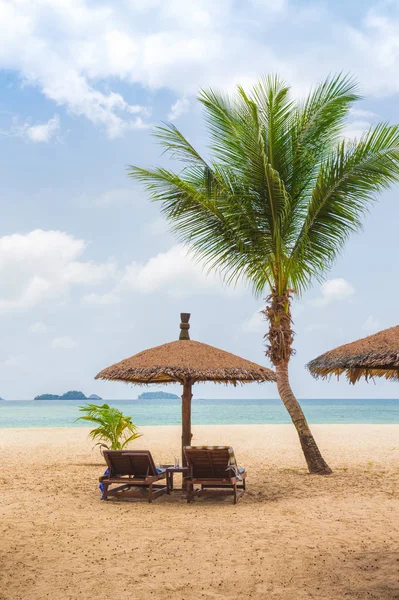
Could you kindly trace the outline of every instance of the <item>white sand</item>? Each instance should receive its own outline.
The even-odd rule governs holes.
[[[253,426],[195,426],[193,443],[233,444],[239,464],[248,468],[248,491],[236,507],[226,499],[201,499],[188,506],[176,492],[172,497],[163,496],[150,505],[144,501],[129,503],[101,502],[97,486],[98,477],[103,471],[103,460],[96,449],[92,452],[86,429],[1,429],[0,580],[0,600],[96,600],[107,597],[141,599],[173,598],[182,600],[247,598],[296,600],[353,599],[393,600],[399,596],[399,425],[321,425],[313,427],[314,433],[334,473],[331,477],[308,476],[293,427],[281,425],[257,425]],[[172,462],[179,449],[179,427],[142,427],[145,436],[131,447],[150,448],[157,462]]]

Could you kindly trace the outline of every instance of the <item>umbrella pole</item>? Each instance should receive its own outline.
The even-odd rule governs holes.
[[[192,388],[192,384],[191,380],[186,380],[183,385],[182,406],[182,462],[183,466],[187,466],[186,462],[186,458],[183,451],[184,446],[190,446],[192,434],[191,433],[191,410]]]

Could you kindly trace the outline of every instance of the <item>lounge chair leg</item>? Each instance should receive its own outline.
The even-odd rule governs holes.
[[[149,500],[148,498],[149,503],[152,503],[152,483],[150,483],[149,486]]]
[[[107,495],[109,484],[104,482],[103,485],[103,499],[105,502],[108,498],[108,493]]]
[[[187,484],[187,502],[191,504],[192,498],[193,484]]]
[[[237,504],[237,485],[236,483],[232,484],[234,485],[234,504]]]
[[[243,482],[243,489],[245,492],[246,488],[246,480],[244,477]]]

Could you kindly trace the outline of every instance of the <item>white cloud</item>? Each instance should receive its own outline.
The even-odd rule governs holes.
[[[380,320],[377,318],[371,315],[369,315],[363,325],[362,328],[364,331],[370,334],[374,333],[382,329],[383,327]]]
[[[251,333],[255,332],[258,333],[262,332],[265,333],[268,326],[264,315],[261,311],[265,309],[260,309],[255,312],[248,320],[244,321],[242,328],[244,332]]]
[[[354,120],[348,123],[345,127],[343,131],[343,137],[349,139],[354,139],[359,140],[370,128],[372,124],[367,121]]]
[[[159,236],[167,234],[169,230],[168,229],[168,225],[166,221],[161,217],[159,217],[154,220],[148,224],[147,229],[150,234],[154,236]]]
[[[284,11],[287,7],[287,0],[250,0],[250,3],[256,7],[256,8],[261,9],[265,11],[271,11],[277,13]]]
[[[21,366],[22,361],[23,357],[21,356],[15,356],[11,355],[5,360],[3,364],[7,367],[17,367]]]
[[[399,61],[399,47],[398,43],[399,23],[393,4],[387,2],[384,8],[383,2],[377,7],[369,10],[364,20],[360,22],[356,28],[347,27],[346,47],[342,48],[341,52],[346,50],[348,54],[348,67],[353,69],[352,65],[356,66],[366,90],[376,95],[390,95],[398,92],[398,79],[392,80],[393,75],[397,72]]]
[[[119,286],[119,290],[128,290],[146,293],[153,293],[161,290],[172,296],[186,296],[198,293],[213,293],[217,292],[232,293],[231,289],[225,288],[219,276],[213,273],[208,275],[189,255],[185,247],[181,244],[176,244],[167,251],[150,258],[144,265],[134,262],[127,266]]]
[[[93,262],[86,262],[72,261],[64,266],[63,278],[66,284],[70,284],[97,285],[108,279],[112,278],[116,270],[116,266],[114,262],[110,261],[103,263],[97,264]]]
[[[119,297],[114,293],[110,293],[100,294],[93,293],[82,296],[82,302],[89,304],[106,305],[115,304],[120,301]]]
[[[115,188],[102,191],[98,193],[83,193],[76,196],[74,200],[76,204],[80,206],[85,205],[100,207],[111,207],[128,203],[136,202],[138,196],[143,193],[138,186],[131,185],[129,189],[125,188]]]
[[[333,302],[345,300],[351,297],[355,292],[354,288],[343,278],[338,278],[334,279],[328,280],[322,284],[320,289],[321,293],[321,297],[317,298],[313,303],[315,306],[325,306]]]
[[[349,116],[348,121],[344,129],[343,133],[343,137],[350,139],[355,139],[359,140],[370,128],[377,119],[378,121],[378,115],[372,111],[360,109],[351,109],[349,112]]]
[[[179,297],[200,293],[224,293],[231,294],[244,288],[240,285],[235,289],[225,287],[220,277],[214,273],[208,274],[190,257],[183,245],[177,244],[168,250],[153,257],[144,263],[133,262],[123,267],[112,261],[101,263],[89,262],[81,259],[87,245],[85,241],[63,232],[35,230],[27,234],[16,234],[0,237],[0,276],[2,283],[0,294],[0,314],[18,310],[27,310],[45,303],[59,304],[68,299],[71,292],[75,287],[91,287],[106,283],[111,284],[111,289],[98,293],[91,290],[83,295],[82,302],[94,305],[109,305],[118,303],[123,295],[131,292],[146,293],[153,293],[161,290],[171,296]],[[46,326],[39,322],[30,326],[29,333],[45,333]]]
[[[34,230],[26,234],[16,234],[0,237],[0,278],[2,282],[0,294],[0,312],[5,312],[17,309],[27,309],[44,302],[59,300],[66,296],[73,286],[81,285],[83,286],[99,284],[114,276],[115,267],[113,263],[98,264],[80,260],[87,246],[85,241],[63,232],[55,231]]]
[[[100,194],[95,200],[95,204],[98,206],[102,206],[118,204],[124,203],[128,201],[133,199],[133,194],[132,190],[124,189],[122,188],[118,189],[114,189],[108,190]]]
[[[57,133],[60,127],[60,120],[57,114],[46,123],[37,125],[25,126],[25,134],[31,141],[36,142],[49,142],[52,137]]]
[[[178,119],[182,114],[186,113],[189,109],[190,103],[188,99],[186,98],[181,98],[176,101],[171,107],[170,111],[168,115],[168,119],[171,121],[174,121]]]
[[[387,95],[399,92],[399,80],[396,76],[399,64],[399,18],[392,4],[379,5],[372,10],[364,9],[354,27],[327,6],[302,3],[300,7],[285,0],[249,0],[238,7],[232,0],[191,0],[131,0],[125,3],[93,3],[88,0],[39,0],[35,3],[24,0],[0,0],[0,21],[6,24],[0,40],[0,68],[18,72],[25,84],[36,86],[46,97],[76,116],[83,116],[106,129],[110,137],[116,137],[125,131],[148,126],[149,109],[140,103],[128,102],[116,86],[122,82],[125,87],[137,84],[149,90],[165,88],[172,90],[179,97],[172,106],[170,118],[175,118],[187,108],[190,96],[202,86],[230,87],[238,81],[247,84],[264,72],[278,72],[302,92],[327,72],[342,71],[342,66],[359,77],[366,93]],[[33,140],[45,140],[57,124],[50,123],[29,130]],[[288,43],[293,30],[296,34],[294,46]],[[355,118],[366,120],[371,117],[363,112]],[[278,30],[285,30],[285,38],[278,40]],[[281,28],[272,28],[277,18],[281,23]],[[328,35],[323,34],[328,22]],[[308,43],[310,32],[312,36],[312,44]],[[315,43],[319,52],[313,52]]]
[[[371,111],[362,109],[352,108],[349,112],[350,115],[355,118],[366,119],[374,119],[379,118],[377,114]]]
[[[8,26],[3,28],[0,44],[0,67],[19,71],[28,84],[39,86],[43,94],[58,105],[65,105],[73,115],[86,117],[94,123],[105,127],[110,137],[116,137],[126,129],[141,128],[146,125],[141,118],[148,115],[148,109],[135,104],[129,104],[119,93],[101,90],[93,86],[92,81],[107,77],[128,78],[137,60],[137,42],[129,35],[124,33],[124,16],[116,14],[111,6],[94,6],[83,0],[40,0],[36,3],[0,0],[0,20]]]
[[[13,137],[20,137],[35,143],[48,142],[56,135],[60,128],[60,120],[58,115],[56,115],[45,123],[34,125],[31,124],[27,121],[21,125],[18,118],[14,118],[12,127],[8,130],[1,130],[0,134]]]
[[[328,332],[331,330],[331,326],[327,324],[317,323],[309,323],[304,326],[304,331],[307,333],[320,332],[325,331],[323,332]]]
[[[74,339],[69,336],[65,336],[63,337],[58,337],[53,339],[51,344],[52,348],[57,349],[72,349],[76,347],[77,343]]]
[[[28,332],[31,333],[38,334],[42,334],[47,333],[48,329],[47,325],[42,322],[38,322],[34,323],[28,328]]]

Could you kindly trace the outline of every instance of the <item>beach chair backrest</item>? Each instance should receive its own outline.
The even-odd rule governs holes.
[[[192,478],[225,478],[234,477],[234,472],[229,469],[231,450],[229,447],[195,447],[191,446],[184,449],[190,471]]]
[[[156,476],[157,472],[156,467],[151,454],[148,450],[139,451],[135,450],[104,450],[104,457],[109,468],[111,477],[126,476],[133,476],[137,478],[144,478],[148,476]]]

